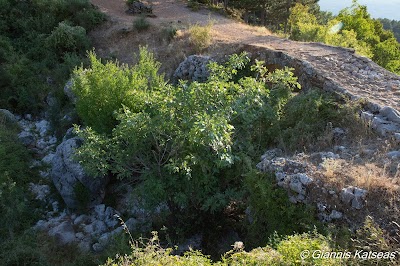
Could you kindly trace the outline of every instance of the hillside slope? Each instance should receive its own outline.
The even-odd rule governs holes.
[[[208,52],[215,55],[226,54],[239,47],[247,46],[248,50],[280,52],[290,57],[305,63],[316,71],[313,75],[322,76],[322,83],[329,83],[341,88],[352,98],[365,98],[375,106],[371,111],[376,113],[381,107],[388,106],[400,111],[400,77],[385,70],[366,58],[355,55],[353,51],[317,43],[306,43],[292,41],[274,36],[264,28],[250,26],[224,17],[204,9],[194,12],[187,8],[183,1],[175,0],[167,1],[151,1],[156,17],[148,19],[154,30],[171,25],[175,25],[185,33],[190,25],[197,24],[204,25],[211,21],[213,25],[213,43]],[[163,54],[167,49],[171,57],[179,55],[183,57],[189,55],[188,42],[177,47],[174,43],[163,45],[157,37],[153,29],[145,33],[133,33],[129,30],[135,17],[125,13],[126,7],[125,1],[91,0],[96,5],[110,17],[110,22],[91,34],[95,39],[95,45],[103,54],[111,53],[122,62],[130,62],[133,52],[138,44],[149,45],[156,53]],[[168,66],[173,67],[178,63],[174,62]],[[278,60],[278,64],[284,64]],[[374,105],[378,104],[379,108]]]

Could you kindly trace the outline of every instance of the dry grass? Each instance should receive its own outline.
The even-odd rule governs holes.
[[[212,42],[212,36],[211,32],[213,24],[214,23],[210,22],[208,24],[204,26],[200,26],[199,24],[193,25],[189,27],[190,39],[190,41],[193,46],[195,51],[197,52],[201,52],[210,46]]]

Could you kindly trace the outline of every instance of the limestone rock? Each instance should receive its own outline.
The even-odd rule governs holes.
[[[16,123],[17,121],[16,117],[9,111],[5,109],[0,109],[0,123],[4,122],[11,123]]]
[[[75,138],[69,139],[63,142],[57,147],[55,155],[52,161],[52,167],[51,176],[55,186],[69,208],[79,208],[79,203],[75,194],[75,187],[78,185],[83,185],[87,190],[90,199],[89,206],[93,206],[98,204],[103,200],[105,193],[105,187],[108,182],[108,178],[97,178],[89,176],[85,173],[81,165],[77,162],[73,160],[74,150],[81,144],[81,140],[76,137]]]
[[[349,188],[343,188],[340,194],[341,201],[346,204],[350,204],[350,203],[354,198],[355,197],[353,193],[353,188],[351,187],[347,187]]]
[[[209,75],[207,68],[207,64],[210,62],[211,58],[207,56],[197,55],[192,55],[187,57],[184,61],[180,63],[173,76],[175,80],[185,80],[202,82],[206,81]]]
[[[73,227],[70,222],[66,221],[63,222],[49,231],[49,235],[52,236],[56,237],[58,241],[62,244],[70,244],[77,241],[77,239],[75,236],[75,232]]]
[[[71,102],[75,104],[77,100],[77,98],[73,92],[72,89],[73,85],[73,81],[72,80],[68,80],[64,87],[64,93]]]
[[[388,119],[390,121],[400,124],[400,113],[394,109],[390,107],[386,106],[379,111],[381,115],[382,115]]]
[[[19,141],[25,146],[30,146],[34,145],[36,141],[36,137],[35,136],[32,132],[28,131],[23,131],[19,133],[18,136]]]

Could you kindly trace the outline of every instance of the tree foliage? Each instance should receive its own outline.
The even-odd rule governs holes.
[[[366,6],[360,5],[354,0],[352,7],[344,9],[340,12],[338,16],[330,20],[325,24],[320,24],[316,16],[310,12],[309,7],[299,4],[292,8],[290,16],[288,21],[290,30],[290,39],[304,41],[316,41],[338,46],[354,48],[357,53],[368,57],[384,68],[396,73],[400,73],[399,64],[400,66],[400,45],[396,40],[392,32],[384,29],[381,23],[377,20],[372,19],[367,11]]]
[[[278,70],[274,73],[268,73],[260,61],[252,68],[259,77],[244,77],[235,81],[237,73],[248,64],[249,60],[246,54],[233,55],[226,64],[221,65],[214,62],[209,65],[210,77],[206,83],[191,83],[181,82],[177,87],[161,82],[162,77],[155,74],[159,66],[142,47],[139,64],[132,68],[120,67],[115,63],[109,62],[103,65],[91,54],[92,68],[87,70],[80,69],[75,74],[75,91],[78,96],[78,111],[88,127],[79,130],[79,134],[85,139],[84,145],[80,148],[78,156],[89,171],[97,175],[112,174],[119,178],[130,178],[138,182],[147,200],[156,204],[165,201],[174,213],[189,210],[196,213],[220,211],[232,200],[240,195],[243,168],[240,172],[232,170],[238,167],[245,167],[246,158],[253,156],[256,150],[259,155],[261,147],[253,144],[264,141],[266,133],[279,117],[279,113],[289,97],[291,89],[299,86],[294,76],[288,69]]]
[[[45,104],[45,98],[51,90],[62,88],[71,71],[83,58],[89,43],[86,32],[105,19],[104,15],[96,10],[87,0],[59,0],[55,1],[51,0],[20,1],[12,0],[1,0],[0,6],[0,106],[16,112],[39,112]]]

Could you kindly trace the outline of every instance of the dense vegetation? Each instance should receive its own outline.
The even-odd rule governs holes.
[[[214,62],[209,65],[210,76],[206,82],[181,82],[177,85],[170,84],[159,71],[160,64],[148,50],[142,46],[137,64],[131,67],[113,62],[103,62],[91,51],[88,55],[89,68],[78,67],[73,74],[73,90],[77,97],[76,109],[83,125],[76,130],[85,141],[76,156],[93,176],[109,175],[113,182],[123,179],[134,185],[134,191],[144,200],[145,208],[152,209],[165,205],[162,221],[152,225],[155,231],[166,224],[169,235],[160,243],[155,233],[148,244],[132,241],[129,247],[127,236],[120,235],[103,254],[82,254],[76,246],[59,247],[56,240],[30,229],[47,206],[34,199],[29,187],[31,182],[42,184],[50,181],[39,179],[37,167],[31,167],[32,155],[17,141],[18,125],[0,112],[0,265],[97,265],[118,252],[133,253],[108,260],[107,265],[153,265],[157,263],[165,265],[333,265],[339,261],[312,259],[301,261],[299,254],[304,249],[342,250],[346,248],[354,249],[347,234],[323,227],[316,219],[314,209],[306,205],[289,203],[286,191],[277,187],[273,176],[269,173],[260,173],[254,168],[260,156],[270,146],[279,147],[288,152],[310,149],[316,144],[326,143],[326,139],[322,139],[329,121],[335,126],[359,125],[353,111],[344,104],[335,102],[331,96],[312,89],[299,93],[301,89],[291,69],[286,68],[269,72],[261,61],[252,62],[245,53],[230,56],[229,60],[221,64]],[[58,114],[63,104],[62,88],[75,66],[81,65],[90,43],[86,33],[105,18],[85,0],[34,0],[30,1],[0,0],[0,107],[22,114],[29,113],[38,114],[45,110],[48,96],[53,94],[58,102],[53,112]],[[324,31],[321,20],[333,25],[328,15],[313,17],[314,11],[293,4],[300,2],[315,9],[315,1],[237,1],[223,1],[227,7],[231,5],[248,9],[248,14],[253,13],[256,22],[289,26],[293,38],[302,38],[307,35],[302,23],[310,22]],[[240,245],[224,255],[220,262],[215,263],[208,257],[195,250],[183,256],[176,256],[173,249],[165,249],[165,245],[173,245],[198,232],[212,245],[225,228],[232,228],[244,238],[247,252]],[[374,58],[384,66],[395,69],[396,62],[387,51],[392,48],[391,36],[373,21],[374,31],[367,34],[366,40],[357,39],[357,28],[344,28],[331,43],[351,42],[349,46]],[[391,250],[380,229],[372,220],[368,220],[364,229],[352,236],[360,248],[371,244],[385,251]],[[354,15],[342,12],[342,19],[358,25],[353,19]],[[218,259],[221,252],[209,247],[205,251]],[[370,23],[366,10],[360,8],[361,18]],[[192,27],[191,31],[204,35],[198,28]],[[347,245],[339,245],[341,239]]]
[[[384,29],[380,21],[371,18],[367,10],[366,6],[362,6],[354,2],[352,8],[347,8],[341,11],[338,16],[328,21],[324,24],[319,23],[316,16],[310,12],[308,7],[300,4],[295,6],[292,10],[289,20],[290,31],[289,34],[291,39],[303,41],[317,41],[338,46],[354,48],[360,54],[368,57],[383,67],[395,73],[400,73],[400,45],[394,36],[393,32]]]
[[[400,42],[400,21],[385,19],[387,18],[382,18],[384,19],[379,19],[379,20],[382,24],[384,28],[384,29],[392,31],[398,42]]]
[[[290,69],[275,70],[272,74],[258,60],[250,67],[250,60],[245,53],[234,55],[224,64],[209,63],[210,75],[206,82],[182,82],[176,86],[166,83],[158,71],[160,65],[145,48],[140,48],[139,64],[131,67],[112,62],[101,63],[94,53],[90,53],[91,69],[78,68],[75,72],[73,90],[78,97],[77,108],[85,127],[76,129],[84,141],[76,156],[93,176],[109,175],[116,179],[126,179],[135,184],[136,191],[150,209],[159,206],[168,206],[164,223],[168,226],[171,239],[176,241],[195,233],[216,234],[211,228],[220,228],[229,224],[246,235],[249,247],[263,245],[274,232],[283,235],[311,230],[318,225],[312,208],[290,204],[285,192],[275,187],[273,178],[266,174],[260,174],[253,168],[268,145],[279,145],[287,150],[307,148],[316,142],[325,129],[327,120],[338,126],[346,123],[344,117],[352,120],[351,116],[344,115],[347,109],[333,102],[330,97],[313,90],[295,97],[293,90],[299,90],[300,86]],[[244,218],[232,223],[224,213],[233,206],[237,217],[243,216],[246,205],[255,213],[251,227]],[[300,135],[298,128],[304,129]]]
[[[91,29],[104,19],[104,15],[93,8],[88,0],[61,0],[57,1],[47,0],[20,1],[14,0],[1,0],[0,5],[0,105],[15,112],[25,112],[38,113],[43,109],[46,97],[50,91],[55,91],[54,95],[58,93],[69,77],[71,69],[80,64],[85,53],[90,48],[89,41],[86,35],[86,31]]]
[[[57,110],[52,110],[55,114],[60,115],[60,109],[64,101],[63,87],[75,66],[80,65],[85,58],[86,50],[90,48],[90,42],[86,34],[91,29],[104,20],[104,15],[98,11],[86,0],[34,0],[30,1],[8,0],[0,0],[0,108],[5,108],[15,113],[24,114],[28,113],[36,115],[46,110],[49,95],[55,98]],[[38,168],[32,166],[33,159],[31,154],[18,140],[17,135],[21,128],[5,114],[0,113],[0,257],[0,265],[59,265],[60,256],[64,262],[76,260],[71,256],[67,257],[68,252],[78,255],[77,250],[57,248],[53,240],[30,230],[43,213],[41,213],[47,206],[35,199],[30,190],[30,184],[48,184],[48,180],[39,179]],[[55,122],[60,117],[54,117]]]

